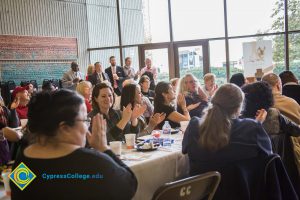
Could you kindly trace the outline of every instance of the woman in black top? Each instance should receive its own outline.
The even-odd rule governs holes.
[[[35,142],[22,150],[16,160],[14,167],[15,168],[22,162],[37,176],[22,192],[12,181],[10,184],[12,191],[12,200],[25,199],[68,199],[72,200],[77,199],[131,199],[135,193],[137,186],[137,181],[131,170],[114,155],[107,145],[106,136],[106,121],[98,114],[93,119],[93,126],[92,133],[89,133],[88,128],[90,120],[87,118],[86,107],[83,98],[73,91],[67,90],[62,90],[49,93],[40,93],[33,97],[29,104],[28,119],[27,130],[35,137]],[[27,180],[29,176],[21,173],[17,178],[23,180]],[[92,149],[85,149],[86,137]]]
[[[175,93],[170,83],[164,82],[159,82],[156,87],[155,90],[154,109],[154,113],[163,113],[167,114],[165,120],[161,122],[157,127],[161,129],[164,124],[165,121],[169,121],[172,128],[175,128],[180,126],[179,122],[182,121],[188,121],[190,120],[190,116],[186,106],[186,102],[184,96],[181,94],[178,95],[177,101],[177,105],[181,107],[183,114],[178,113],[175,108],[172,104],[175,99]]]

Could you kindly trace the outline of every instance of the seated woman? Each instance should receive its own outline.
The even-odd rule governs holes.
[[[180,127],[180,122],[183,121],[188,121],[190,120],[190,116],[186,106],[186,102],[184,96],[181,94],[178,95],[177,104],[182,110],[183,114],[177,112],[175,108],[172,103],[175,99],[175,93],[170,83],[164,82],[159,82],[155,88],[154,109],[154,113],[165,113],[167,118],[157,125],[160,130],[164,124],[165,121],[169,121],[172,128],[175,128]]]
[[[0,97],[0,166],[5,165],[9,160],[10,162],[12,152],[10,152],[9,142],[16,142],[20,140],[20,136],[13,130],[10,128],[15,128],[19,126],[19,121],[18,116],[16,110],[17,105],[16,102],[12,102],[11,106],[11,110],[10,110],[5,106],[1,96]]]
[[[242,88],[245,94],[245,102],[244,109],[242,113],[244,117],[251,118],[255,119],[257,111],[263,109],[267,111],[267,116],[263,124],[264,128],[271,138],[272,143],[273,147],[273,151],[281,156],[290,178],[299,196],[300,194],[300,181],[299,174],[297,170],[295,157],[294,154],[293,149],[296,148],[291,141],[289,136],[292,136],[300,138],[300,127],[295,123],[291,121],[279,112],[276,108],[272,108],[274,104],[273,96],[271,87],[268,83],[264,82],[255,82],[247,85]]]
[[[150,90],[150,84],[151,82],[149,77],[145,75],[141,77],[139,81],[139,85],[141,86],[141,91],[143,95],[144,96],[148,98],[151,102],[152,103],[154,99],[155,94],[153,90]]]
[[[21,162],[25,163],[36,176],[36,177],[24,191],[20,190],[15,184],[11,183],[12,199],[51,199],[131,199],[135,193],[137,186],[137,181],[131,170],[121,161],[114,155],[107,145],[106,136],[106,123],[102,116],[98,114],[94,116],[92,134],[88,130],[89,122],[84,99],[75,92],[68,90],[60,90],[49,93],[39,93],[31,99],[29,105],[27,129],[35,138],[35,142],[24,149],[22,149],[16,160],[13,168],[17,167]],[[86,137],[93,149],[88,149],[84,148],[86,141]],[[52,179],[48,178],[52,175]]]
[[[82,81],[78,83],[76,89],[77,92],[84,97],[86,106],[87,108],[87,113],[90,113],[92,110],[92,106],[90,102],[91,101],[92,85],[89,81]]]
[[[198,81],[196,77],[193,77],[195,76],[191,74],[187,74],[179,80],[179,87],[177,93],[180,94],[184,95],[186,101],[187,109],[188,110],[191,117],[196,116],[201,117],[203,109],[207,107],[208,103],[207,102],[207,98],[206,96],[199,85],[198,86]],[[180,106],[179,108],[178,106],[178,112],[183,113]]]
[[[182,144],[182,152],[188,155],[190,163],[190,174],[191,176],[210,171],[219,171],[222,175],[222,179],[216,195],[216,199],[224,199],[224,194],[229,199],[249,199],[250,194],[238,192],[239,190],[246,189],[251,186],[239,184],[239,180],[232,178],[242,173],[236,169],[230,172],[235,173],[226,178],[226,173],[222,174],[223,170],[232,167],[233,163],[242,160],[256,159],[260,155],[269,156],[272,152],[270,139],[260,123],[251,119],[238,119],[242,106],[244,96],[240,88],[232,84],[223,84],[216,92],[211,101],[212,105],[205,112],[202,118],[193,117],[188,126],[185,132]],[[262,112],[256,119],[262,121],[266,114]],[[243,198],[234,198],[236,194]],[[247,170],[247,174],[252,172]],[[224,188],[228,189],[225,192]],[[231,176],[232,180],[229,180]],[[246,178],[246,176],[241,178]]]
[[[126,105],[130,104],[134,106],[143,106],[143,98],[141,92],[140,86],[136,84],[128,84],[123,88],[121,98],[121,108],[125,108]],[[145,116],[143,115],[140,116],[136,119],[138,120],[139,136],[141,136],[149,134],[155,129],[155,127],[165,119],[165,114],[163,113],[156,113],[155,115],[151,116],[149,120],[149,124],[147,126],[147,121]]]
[[[116,110],[112,109],[114,102],[114,95],[112,87],[108,83],[102,82],[104,83],[97,84],[94,88],[92,94],[92,105],[93,109],[91,113],[89,113],[89,117],[92,117],[99,113],[102,114],[107,121],[107,136],[108,142],[113,141],[124,141],[125,137],[124,134],[131,133],[138,133],[137,118],[145,111],[143,107],[133,108],[131,104],[128,104],[124,109],[123,107],[123,112]]]

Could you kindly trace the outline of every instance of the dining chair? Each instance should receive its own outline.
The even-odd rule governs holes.
[[[180,180],[173,182],[167,183],[157,189],[157,190],[153,196],[152,200],[164,200],[168,199],[177,200],[202,200],[206,199],[211,200],[213,197],[216,191],[221,179],[220,173],[216,171],[214,171],[190,177]]]

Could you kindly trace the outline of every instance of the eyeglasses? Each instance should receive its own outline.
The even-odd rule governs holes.
[[[86,118],[88,119],[78,119],[74,121],[80,121],[84,122],[87,126],[88,127],[89,127],[91,122],[91,118]]]

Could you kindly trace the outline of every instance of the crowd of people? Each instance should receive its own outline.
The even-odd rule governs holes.
[[[138,184],[134,174],[110,149],[108,144],[112,141],[124,141],[127,133],[136,133],[137,137],[150,134],[154,129],[161,129],[167,120],[172,128],[179,128],[182,121],[190,121],[183,138],[182,153],[188,155],[190,164],[189,174],[191,176],[210,171],[216,170],[221,172],[222,180],[215,198],[220,200],[225,194],[232,199],[249,199],[267,197],[274,188],[265,188],[264,192],[253,191],[251,183],[263,180],[256,171],[255,163],[275,153],[281,155],[285,169],[279,172],[275,194],[290,199],[296,199],[300,192],[300,86],[297,79],[291,71],[285,71],[278,75],[273,73],[265,74],[260,81],[249,83],[243,74],[233,74],[229,83],[217,86],[215,74],[209,73],[203,77],[204,85],[192,74],[187,74],[179,78],[173,79],[168,82],[158,82],[157,71],[148,57],[145,61],[145,67],[135,71],[130,57],[125,59],[125,67],[117,66],[115,56],[110,56],[109,61],[111,65],[104,70],[100,61],[88,66],[87,75],[83,76],[76,62],[72,62],[70,70],[63,75],[62,80],[63,89],[58,89],[49,82],[44,84],[41,92],[36,92],[28,87],[16,87],[12,94],[12,103],[7,107],[0,100],[0,150],[0,161],[2,165],[13,159],[15,162],[14,167],[23,162],[30,164],[30,168],[36,173],[37,177],[26,190],[22,191],[12,184],[12,199],[41,199],[46,195],[52,199],[99,199],[130,199],[134,196]],[[45,182],[42,177],[44,172],[59,173],[101,173],[105,178],[86,181],[58,180]],[[286,194],[279,185],[285,170],[293,193]],[[12,129],[21,125],[21,119],[28,119],[22,138]],[[241,166],[234,168],[232,163],[245,163],[245,160],[252,160],[247,165],[247,173],[242,172]],[[230,176],[242,182],[231,182],[228,173],[232,169]],[[236,178],[240,172],[242,177]]]

